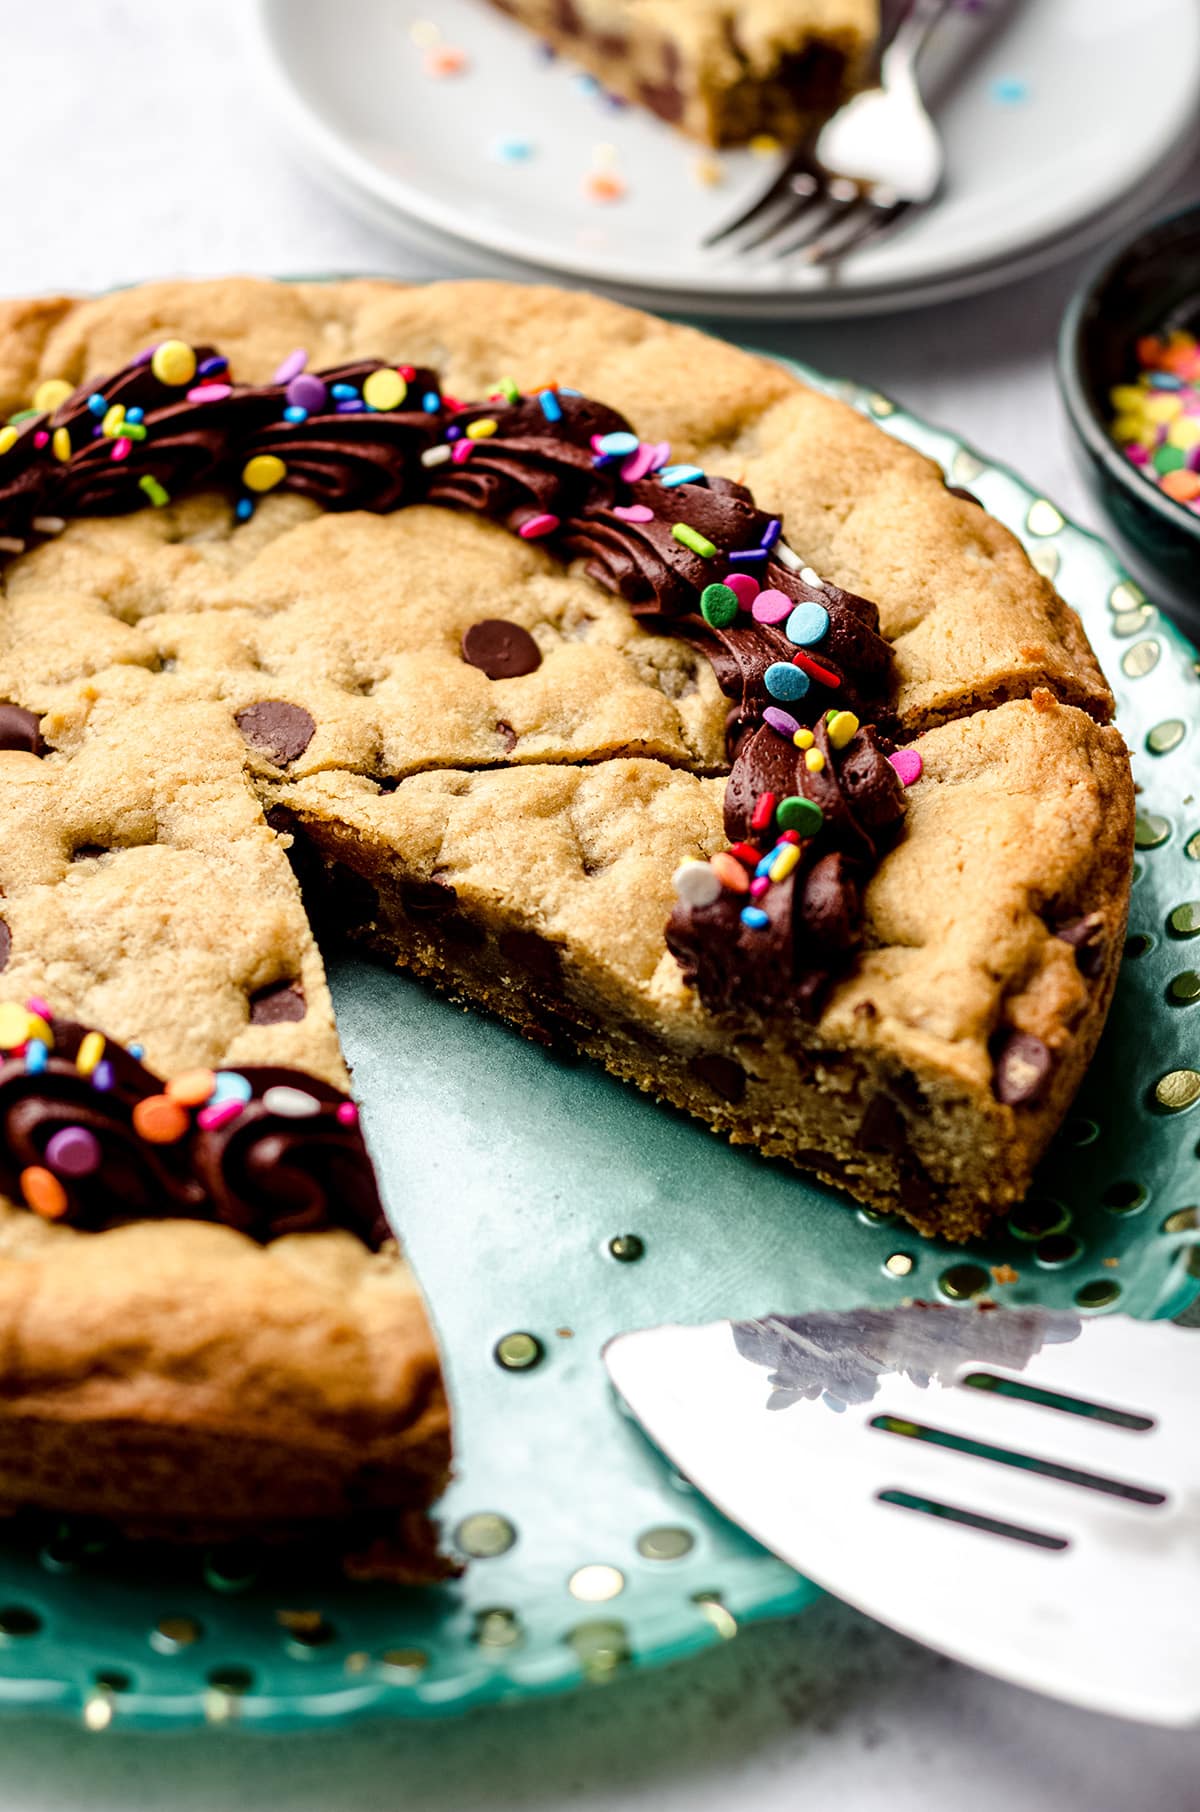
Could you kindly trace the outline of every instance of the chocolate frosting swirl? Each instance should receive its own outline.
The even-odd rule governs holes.
[[[250,1098],[233,1104],[219,1125],[206,1125],[204,1112],[191,1112],[183,1136],[163,1144],[140,1135],[133,1112],[140,1102],[163,1095],[163,1083],[123,1046],[107,1041],[101,1063],[85,1075],[76,1062],[87,1028],[55,1017],[49,1023],[54,1042],[41,1069],[30,1068],[25,1051],[8,1052],[0,1063],[0,1187],[13,1201],[22,1201],[22,1175],[31,1168],[49,1169],[65,1193],[66,1207],[54,1217],[88,1231],[139,1218],[190,1218],[229,1224],[262,1243],[290,1232],[343,1226],[374,1248],[390,1236],[366,1149],[347,1095],[300,1071],[258,1065],[236,1071]],[[95,1140],[97,1159],[85,1175],[54,1159],[54,1135],[80,1128]]]
[[[740,916],[746,897],[727,888],[710,904],[697,906],[678,901],[667,926],[667,944],[709,1010],[768,1013],[785,1006],[809,1015],[818,1011],[832,977],[861,943],[861,890],[879,857],[899,836],[905,813],[904,787],[887,758],[888,746],[873,727],[860,728],[843,749],[833,747],[824,721],[814,726],[814,746],[825,759],[819,772],[810,771],[797,747],[766,724],[746,738],[735,760],[726,794],[726,830],[732,841],[750,837],[753,804],[763,792],[809,799],[824,815],[819,833],[799,843],[800,859],[788,877],[771,885],[757,903],[768,921],[762,928],[747,928]]]

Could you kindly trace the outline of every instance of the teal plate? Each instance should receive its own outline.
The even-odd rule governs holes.
[[[1192,1067],[1199,1021],[1200,845],[1196,651],[1147,602],[1105,549],[1012,475],[876,395],[795,367],[934,459],[1022,539],[1036,565],[1079,610],[1116,691],[1139,782],[1138,863],[1128,949],[1109,1026],[1085,1087],[1028,1203],[990,1238],[966,1250],[929,1242],[785,1168],[731,1147],[585,1063],[558,1061],[482,1015],[467,1015],[403,978],[351,961],[332,972],[339,1022],[386,1192],[439,1324],[457,1413],[458,1473],[442,1507],[446,1536],[471,1562],[461,1582],[428,1593],[267,1574],[246,1554],[159,1559],[79,1530],[26,1530],[0,1547],[0,1704],[80,1715],[90,1728],[230,1722],[281,1729],[379,1712],[427,1716],[556,1690],[685,1655],[733,1634],[739,1622],[800,1611],[817,1590],[732,1527],[677,1479],[615,1406],[597,1355],[606,1337],[635,1325],[936,1296],[1172,1316],[1194,1299],[1200,1071]]]

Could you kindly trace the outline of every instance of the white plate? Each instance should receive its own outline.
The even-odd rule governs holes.
[[[619,291],[640,302],[717,312],[817,315],[885,309],[977,288],[1077,250],[1147,203],[1172,178],[1200,107],[1200,10],[1189,0],[1026,0],[984,44],[939,112],[951,176],[943,200],[907,228],[848,261],[837,287],[803,265],[756,267],[700,249],[703,236],[763,186],[772,165],[749,152],[723,154],[721,186],[707,187],[696,178],[699,149],[638,109],[616,109],[564,61],[547,61],[526,32],[474,0],[256,0],[259,34],[278,98],[309,151],[346,196],[391,229],[439,246],[453,258],[525,275],[532,268]],[[462,73],[435,79],[414,36],[433,19],[442,45],[466,54]],[[616,172],[627,187],[622,200],[601,204],[584,189],[597,167]],[[526,144],[530,155],[514,162],[498,153],[505,140]]]

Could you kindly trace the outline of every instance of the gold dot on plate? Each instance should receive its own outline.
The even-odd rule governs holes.
[[[1146,602],[1145,594],[1135,582],[1128,578],[1117,583],[1110,592],[1108,600],[1109,608],[1115,613],[1138,607]]]
[[[1200,974],[1193,970],[1185,971],[1174,977],[1168,986],[1167,995],[1171,1004],[1186,1005],[1194,1003],[1200,996]]]
[[[898,1252],[890,1255],[884,1262],[884,1269],[894,1277],[906,1277],[914,1270],[915,1261],[909,1253]]]
[[[1155,612],[1152,606],[1143,605],[1134,610],[1119,613],[1112,619],[1112,633],[1120,639],[1128,639],[1149,629],[1155,619]]]
[[[616,1597],[623,1591],[625,1584],[624,1576],[618,1568],[607,1564],[593,1563],[578,1568],[571,1576],[568,1582],[568,1589],[574,1597],[584,1602],[593,1603],[604,1602]]]
[[[8,1639],[20,1639],[35,1635],[41,1630],[42,1620],[38,1613],[26,1607],[17,1605],[10,1605],[0,1608],[0,1637]]]
[[[637,1262],[645,1255],[645,1243],[637,1234],[625,1234],[612,1237],[608,1244],[608,1251],[613,1258],[620,1262],[626,1263]]]
[[[612,1677],[631,1657],[628,1633],[624,1624],[614,1619],[592,1621],[580,1624],[568,1631],[565,1640],[575,1652],[585,1678],[591,1683],[601,1683]]]
[[[1049,536],[1057,533],[1065,526],[1064,519],[1059,511],[1048,499],[1038,498],[1031,504],[1026,519],[1026,528],[1029,533],[1038,536]]]
[[[1034,1250],[1035,1261],[1042,1267],[1048,1269],[1061,1269],[1075,1261],[1083,1251],[1082,1243],[1074,1234],[1062,1232],[1052,1234],[1039,1241]]]
[[[719,1594],[712,1592],[703,1592],[694,1595],[692,1601],[722,1639],[732,1639],[737,1633],[738,1629],[737,1620],[724,1604]]]
[[[316,1610],[281,1610],[276,1612],[276,1622],[287,1634],[290,1646],[296,1651],[308,1654],[331,1643],[337,1635],[333,1625],[326,1620],[321,1612]]]
[[[637,1550],[644,1558],[657,1561],[671,1561],[684,1557],[694,1547],[694,1538],[688,1529],[664,1524],[644,1531],[637,1541]]]
[[[370,1664],[370,1656],[368,1651],[362,1650],[356,1650],[346,1654],[343,1665],[345,1673],[355,1675],[365,1672]]]
[[[428,1667],[429,1657],[425,1651],[416,1647],[400,1647],[384,1650],[379,1657],[381,1667],[397,1682],[410,1682],[420,1677]]]
[[[215,1690],[235,1696],[240,1696],[248,1692],[253,1684],[253,1674],[249,1668],[233,1664],[212,1669],[208,1675],[208,1684]]]
[[[938,1278],[938,1287],[942,1294],[953,1300],[969,1300],[982,1294],[988,1287],[991,1281],[990,1274],[983,1266],[972,1262],[960,1262],[947,1268]]]
[[[1200,901],[1188,901],[1173,909],[1168,918],[1168,927],[1172,935],[1181,938],[1189,938],[1200,933]]]
[[[973,454],[968,449],[962,448],[955,454],[950,470],[950,474],[955,483],[966,486],[985,471],[984,464]]]
[[[1150,813],[1138,813],[1135,818],[1135,846],[1140,849],[1149,849],[1158,847],[1167,841],[1171,832],[1170,821],[1158,814]]]
[[[1057,575],[1061,561],[1060,549],[1050,543],[1043,543],[1034,547],[1029,554],[1030,562],[1039,574],[1049,580],[1053,580]]]
[[[1200,1210],[1193,1205],[1175,1210],[1164,1219],[1161,1230],[1165,1234],[1191,1233],[1200,1227]]]
[[[1200,1071],[1182,1068],[1166,1072],[1155,1085],[1154,1098],[1157,1105],[1165,1111],[1176,1112],[1188,1109],[1200,1099]]]
[[[1161,645],[1156,639],[1149,638],[1135,644],[1127,650],[1121,661],[1121,668],[1126,676],[1134,678],[1143,677],[1151,672],[1158,663],[1161,652]]]
[[[1075,1291],[1074,1300],[1078,1307],[1093,1310],[1110,1306],[1120,1298],[1121,1288],[1116,1279],[1107,1278],[1093,1280],[1081,1286]]]
[[[1194,861],[1200,861],[1200,832],[1195,832],[1187,841],[1184,847],[1184,853],[1187,858]]]
[[[531,1369],[539,1363],[543,1355],[543,1350],[540,1342],[535,1335],[524,1331],[517,1331],[504,1336],[498,1341],[494,1350],[494,1356],[501,1367],[507,1370],[516,1371]]]
[[[199,1640],[202,1633],[201,1625],[192,1617],[184,1615],[172,1615],[159,1618],[149,1638],[152,1647],[165,1654],[175,1653]]]
[[[497,1557],[512,1548],[516,1540],[516,1531],[512,1523],[498,1513],[480,1512],[464,1518],[455,1531],[454,1539],[461,1552],[476,1559]]]
[[[240,1714],[240,1706],[238,1696],[223,1688],[209,1688],[205,1693],[203,1702],[205,1719],[210,1724],[221,1725],[235,1721]]]
[[[519,1618],[515,1612],[505,1607],[493,1607],[478,1611],[475,1616],[473,1639],[479,1646],[487,1648],[513,1648],[519,1646],[524,1638]]]
[[[1167,719],[1154,726],[1147,734],[1146,745],[1149,752],[1158,755],[1169,753],[1182,742],[1186,733],[1186,724],[1180,719]]]
[[[106,1690],[90,1694],[84,1704],[82,1716],[84,1725],[89,1731],[97,1732],[107,1728],[111,1724],[114,1713],[113,1697]]]
[[[885,418],[896,412],[897,405],[889,398],[880,392],[870,392],[867,399],[869,411],[878,418]]]
[[[1063,1232],[1070,1224],[1070,1210],[1062,1203],[1049,1197],[1034,1197],[1027,1200],[1011,1212],[1008,1219],[1009,1230],[1019,1239],[1029,1241],[1041,1239],[1046,1236]]]

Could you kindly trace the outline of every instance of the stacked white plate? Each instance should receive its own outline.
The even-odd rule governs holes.
[[[767,149],[710,155],[639,109],[619,106],[566,60],[547,56],[527,33],[479,0],[256,0],[256,25],[264,72],[288,125],[315,169],[376,224],[458,269],[525,279],[538,275],[600,288],[643,306],[687,313],[794,318],[880,312],[982,289],[1063,258],[1141,218],[1188,160],[1200,106],[1200,11],[1193,0],[1022,0],[987,29],[967,4],[937,27],[930,58],[952,54],[962,65],[936,111],[947,149],[948,181],[939,203],[892,235],[846,261],[835,281],[799,260],[752,259],[703,248],[706,235],[760,192],[779,157]],[[958,58],[963,36],[979,34],[971,56]]]

